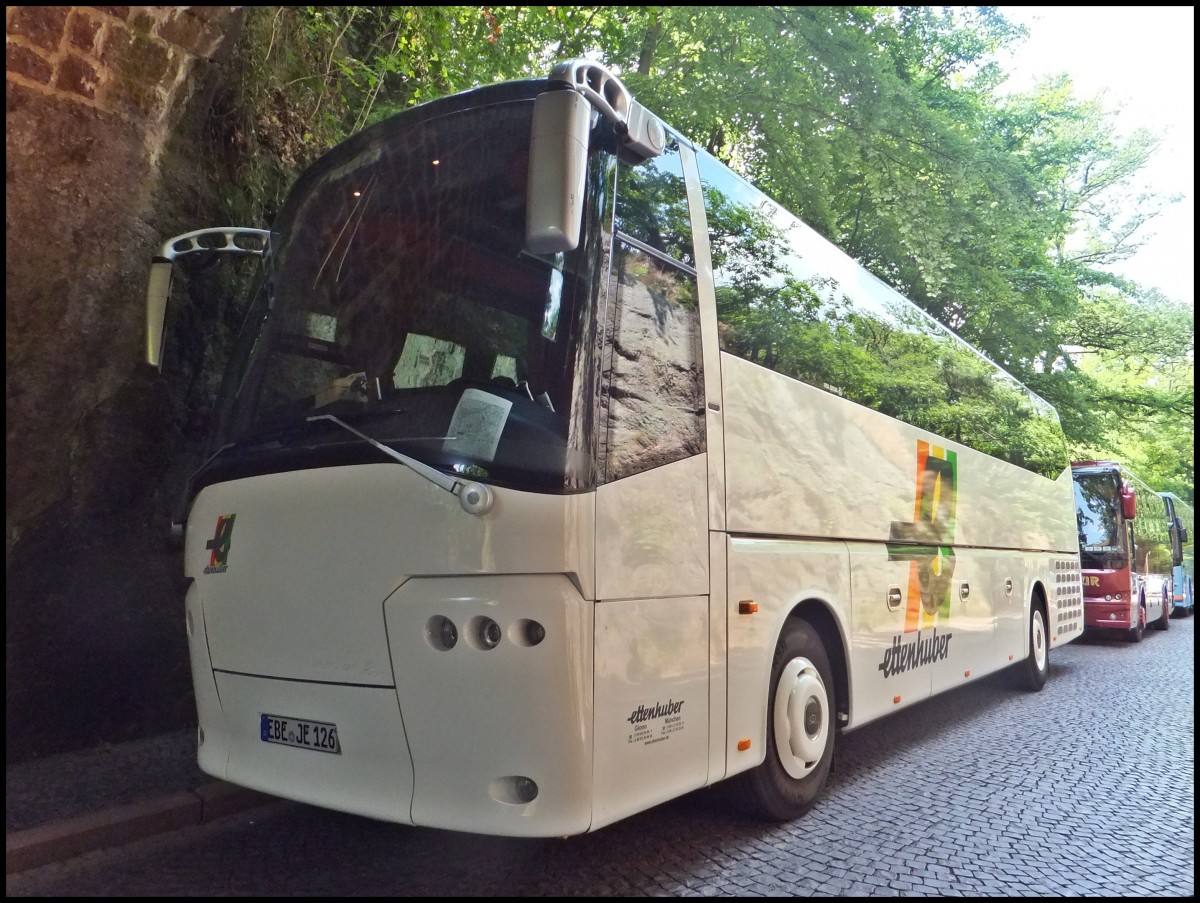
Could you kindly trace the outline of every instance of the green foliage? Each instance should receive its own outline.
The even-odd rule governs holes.
[[[997,54],[1025,36],[994,7],[254,7],[235,61],[236,84],[213,115],[232,217],[243,222],[269,220],[297,171],[330,145],[386,115],[426,100],[494,80],[543,76],[555,61],[588,54],[611,66],[645,105],[742,174],[1059,408],[1074,453],[1121,457],[1150,480],[1192,498],[1192,355],[1194,328],[1190,308],[1153,296],[1111,275],[1109,268],[1135,251],[1144,225],[1173,198],[1131,197],[1134,178],[1157,147],[1157,138],[1144,132],[1120,139],[1100,102],[1076,97],[1068,81],[1055,78],[1022,95],[1003,96]],[[765,355],[820,354],[820,335],[768,341],[775,316],[811,303],[804,290],[791,286],[771,297],[747,298],[738,330]],[[868,391],[889,392],[880,357],[865,353],[853,364],[877,382]],[[732,279],[719,303],[734,304],[730,291],[751,291],[751,281]],[[733,216],[725,221],[731,230],[760,228]],[[946,372],[921,378],[951,380],[968,376]],[[770,260],[747,260],[737,265],[770,266]],[[840,329],[873,328],[847,321]]]

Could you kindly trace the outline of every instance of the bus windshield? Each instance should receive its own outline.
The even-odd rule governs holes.
[[[307,418],[328,413],[434,467],[516,487],[550,491],[576,491],[593,485],[590,405],[578,401],[591,372],[596,252],[594,236],[571,253],[540,257],[524,252],[525,188],[533,98],[414,116],[401,113],[327,155],[294,189],[272,231],[263,293],[246,326],[255,333],[225,383],[231,396],[218,440],[234,458],[270,455],[269,442],[291,432],[287,443],[319,452],[355,440],[349,432]],[[295,467],[312,466],[294,453]]]
[[[1121,567],[1127,564],[1127,553],[1119,517],[1119,482],[1115,473],[1075,473],[1074,486],[1079,536],[1081,564],[1084,569],[1104,569]]]

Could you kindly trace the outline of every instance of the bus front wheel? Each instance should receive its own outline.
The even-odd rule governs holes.
[[[1136,643],[1142,640],[1146,624],[1146,610],[1144,604],[1139,604],[1136,616],[1136,625],[1128,631],[1128,639],[1132,642]]]
[[[1167,591],[1164,589],[1162,601],[1162,610],[1160,618],[1154,624],[1155,629],[1165,631],[1169,629],[1169,623],[1171,611],[1171,601]]]
[[[836,695],[829,659],[820,637],[812,626],[798,619],[791,619],[785,623],[773,658],[766,724],[767,730],[765,759],[759,766],[739,776],[739,795],[743,805],[756,815],[775,821],[789,821],[799,817],[810,809],[821,793],[831,768],[836,730]]]

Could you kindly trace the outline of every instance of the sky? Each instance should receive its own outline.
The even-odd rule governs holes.
[[[1000,6],[999,11],[1011,21],[1026,25],[1031,35],[1012,55],[1002,59],[1002,66],[1009,74],[1008,89],[1030,89],[1040,77],[1065,72],[1072,80],[1077,98],[1086,99],[1102,96],[1105,109],[1116,112],[1115,126],[1120,135],[1142,126],[1163,138],[1163,145],[1142,171],[1147,186],[1164,195],[1183,194],[1186,199],[1169,207],[1145,227],[1148,241],[1137,254],[1111,269],[1145,286],[1155,287],[1174,300],[1194,305],[1194,7],[1122,7]]]

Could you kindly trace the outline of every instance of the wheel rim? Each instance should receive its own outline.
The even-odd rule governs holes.
[[[807,658],[797,658],[790,661],[783,669],[776,688],[773,717],[776,750],[780,762],[791,777],[799,779],[805,777],[817,767],[826,749],[830,724],[830,708],[825,685],[815,665]]]
[[[1040,609],[1035,609],[1033,613],[1031,637],[1032,652],[1038,672],[1046,670],[1048,653],[1046,637],[1045,623]]]

